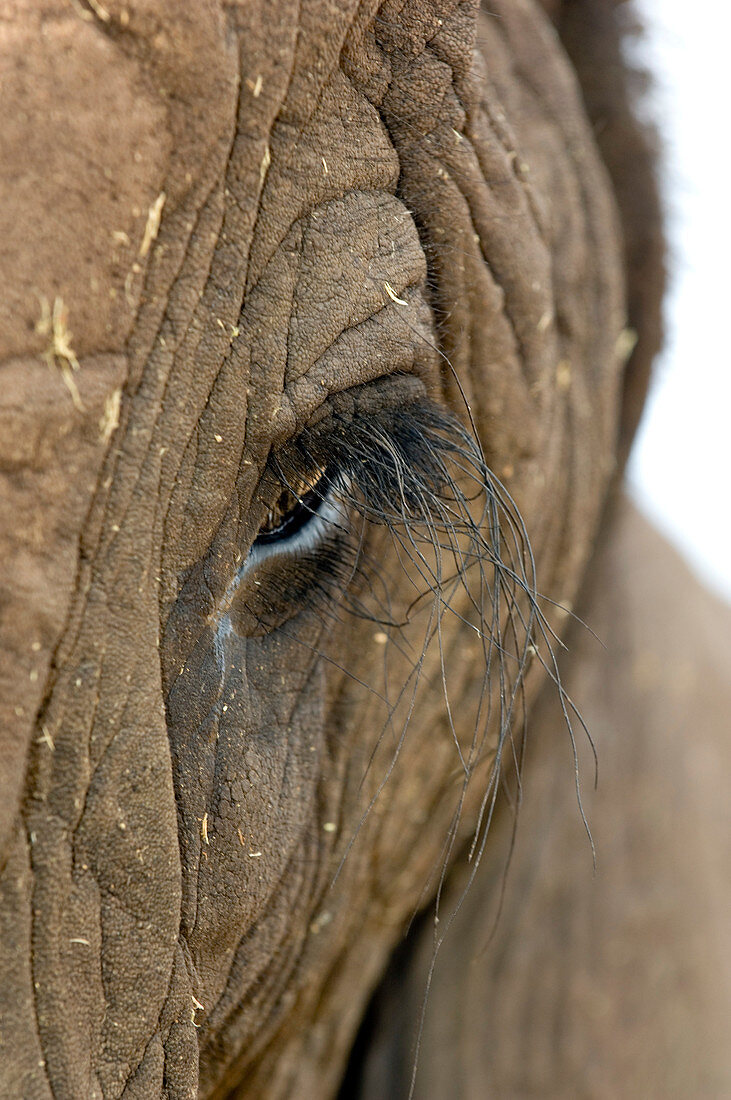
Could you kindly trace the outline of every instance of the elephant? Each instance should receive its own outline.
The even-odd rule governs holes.
[[[626,64],[627,5],[590,0],[231,0],[15,0],[2,19],[1,574],[0,1095],[11,1098],[244,1098],[729,1095],[728,860],[724,858],[728,617],[624,498],[621,478],[661,338],[665,256],[655,137],[638,112],[641,79]]]

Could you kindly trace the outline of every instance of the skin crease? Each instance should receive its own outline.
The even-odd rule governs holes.
[[[323,1097],[337,1093],[365,1006],[414,912],[434,898],[450,834],[449,863],[474,833],[499,738],[500,682],[490,679],[491,715],[486,722],[485,652],[474,628],[474,590],[455,593],[438,638],[419,661],[418,692],[407,691],[429,627],[428,609],[382,644],[383,625],[365,616],[293,605],[271,629],[258,629],[233,584],[273,501],[266,498],[268,458],[337,411],[344,425],[426,396],[476,427],[488,466],[505,484],[527,525],[549,629],[563,633],[597,540],[612,546],[605,508],[625,453],[658,335],[662,275],[661,234],[648,148],[630,114],[610,7],[500,2],[481,15],[471,2],[174,4],[165,0],[95,5],[17,1],[0,30],[0,53],[10,109],[4,110],[0,170],[6,266],[0,273],[2,592],[0,783],[0,1095],[28,1097]],[[415,581],[385,530],[366,526],[362,549],[386,583],[393,621],[409,617]],[[705,960],[696,970],[699,1021],[723,1011],[719,982],[705,986]],[[363,1061],[359,1082],[374,1095],[409,1095],[400,1069],[384,1082]],[[506,1052],[497,1094],[520,1095],[526,1085]],[[533,711],[545,676],[535,660],[523,681],[526,707]],[[607,1058],[620,1094],[637,1081],[631,1060]],[[486,1069],[473,1054],[462,1096],[481,1095]],[[582,1059],[566,1058],[568,1082],[584,1081],[593,1050],[584,1043]],[[424,990],[418,943],[402,988]],[[549,1059],[528,1076],[531,1089],[559,1079]],[[289,588],[293,566],[261,576],[261,584]],[[478,920],[464,940],[469,957],[484,931]],[[76,404],[63,376],[78,360]],[[627,319],[640,338],[628,364]],[[598,126],[604,96],[613,106],[609,126]],[[440,1051],[448,1076],[459,1042]],[[542,1030],[515,1012],[528,1037]],[[445,1013],[460,989],[443,989]],[[509,622],[504,601],[492,629]],[[690,1035],[687,1064],[701,1056]],[[490,1018],[489,988],[478,1018]]]

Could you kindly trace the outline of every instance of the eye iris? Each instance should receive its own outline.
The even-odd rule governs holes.
[[[260,544],[291,536],[301,529],[317,511],[327,492],[329,484],[329,479],[326,469],[318,468],[310,474],[296,477],[284,487],[279,497],[269,510],[257,536],[256,543]]]

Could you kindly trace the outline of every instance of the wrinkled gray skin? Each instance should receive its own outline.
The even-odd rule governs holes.
[[[428,608],[399,630],[351,613],[343,592],[331,607],[310,603],[296,586],[296,553],[254,564],[248,553],[268,512],[266,459],[337,406],[347,417],[427,395],[477,431],[488,465],[507,487],[526,524],[549,628],[561,635],[586,573],[613,477],[632,433],[657,335],[662,266],[649,153],[629,113],[612,6],[499,1],[480,17],[471,2],[174,4],[169,0],[97,3],[17,2],[3,25],[2,228],[0,500],[1,567],[0,902],[0,1095],[11,1097],[325,1097],[336,1093],[369,998],[415,910],[433,900],[442,870],[474,835],[501,733],[500,665],[514,684],[521,645],[531,644],[551,667],[546,637],[534,628],[487,672],[477,626],[497,636],[508,625],[508,599],[493,613],[478,586],[457,591],[414,675],[428,629]],[[485,984],[465,1021],[460,968],[484,957],[510,831],[505,807],[489,839],[469,918],[435,987],[417,1095],[543,1095],[673,1095],[722,1095],[727,1078],[703,1045],[727,1001],[705,958],[685,953],[687,918],[672,906],[664,936],[695,962],[663,987],[653,967],[634,982],[633,950],[644,957],[658,942],[652,920],[626,936],[625,980],[602,970],[590,1032],[573,1033],[587,1006],[575,990],[551,1024],[552,1059],[546,1021],[567,981],[588,982],[584,961],[607,936],[607,906],[595,900],[577,941],[567,933],[546,944],[506,911],[499,926],[506,943],[532,943],[528,978],[517,961]],[[418,944],[399,959],[397,995],[375,1011],[346,1088],[379,1097],[407,1095],[429,958]],[[541,774],[574,782],[567,729],[535,704],[545,673],[534,659],[522,682]],[[358,528],[399,623],[413,605],[415,576],[383,529]],[[552,917],[581,913],[591,859],[575,802],[548,799],[576,828],[549,868],[577,871]],[[615,798],[601,813],[637,814],[666,796],[633,784],[626,751]],[[620,1019],[647,1023],[649,1057],[611,1043],[597,1082],[595,1052]],[[631,851],[613,896],[632,898],[631,882],[652,872],[653,840]],[[606,671],[570,690],[599,700],[615,659],[588,653]],[[514,871],[526,889],[536,839],[550,827],[538,819]],[[675,1035],[684,1035],[686,1078],[663,1076]],[[710,826],[684,832],[689,868]],[[700,884],[679,878],[678,898],[719,878],[711,869]],[[532,976],[544,968],[552,976],[535,1002]],[[450,912],[465,885],[458,860]],[[676,841],[649,829],[664,854]],[[714,894],[704,928],[724,909]],[[604,698],[628,700],[628,681]],[[668,1026],[659,1004],[680,1006]]]

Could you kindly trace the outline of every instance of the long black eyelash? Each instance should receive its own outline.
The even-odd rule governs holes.
[[[522,746],[513,743],[511,730],[523,712],[522,678],[531,660],[537,658],[557,688],[573,744],[571,713],[584,725],[561,686],[553,645],[557,641],[540,607],[532,552],[523,521],[509,493],[486,465],[477,441],[448,410],[422,398],[402,407],[365,416],[333,414],[326,428],[307,431],[276,459],[276,473],[284,484],[295,483],[314,466],[339,471],[340,493],[354,513],[389,530],[400,559],[417,577],[409,618],[426,606],[430,623],[424,649],[434,636],[440,641],[443,614],[457,614],[450,604],[460,587],[467,594],[474,618],[470,625],[482,643],[485,665],[484,712],[478,716],[473,740],[465,759],[449,716],[449,721],[466,779],[480,756],[492,715],[488,682],[495,671],[499,685],[499,736],[494,785],[484,797],[472,850],[480,850],[492,817],[503,752],[509,745],[516,774],[520,773]],[[354,547],[351,540],[349,554],[329,552],[327,568],[310,595],[321,614],[338,614],[329,608],[331,592],[342,587],[356,570],[365,583],[355,587],[344,606],[353,613],[395,628],[385,600],[373,601],[378,585],[378,570],[372,566],[360,540]],[[414,668],[415,681],[423,662],[423,651]],[[444,669],[445,700],[449,711]]]
[[[334,415],[325,430],[305,431],[287,448],[272,458],[269,470],[279,484],[292,490],[314,470],[326,471],[330,480],[339,484],[339,494],[367,520],[393,528],[417,528],[436,519],[448,501],[467,503],[461,493],[454,494],[454,474],[449,467],[450,460],[462,458],[474,464],[476,453],[470,437],[449,412],[423,399],[402,408],[374,415],[347,418]],[[457,518],[456,513],[449,521],[444,513],[441,518],[449,528]]]
[[[521,779],[527,725],[523,681],[531,661],[538,661],[556,689],[573,752],[577,801],[593,854],[594,848],[581,800],[574,720],[594,747],[588,729],[561,682],[554,645],[561,645],[541,610],[530,540],[515,502],[486,464],[479,443],[450,412],[423,399],[387,414],[335,421],[325,436],[307,433],[298,440],[296,451],[280,458],[279,477],[301,473],[301,464],[323,463],[346,474],[339,484],[349,507],[366,521],[387,527],[403,566],[418,578],[406,621],[425,610],[427,620],[422,648],[395,700],[387,700],[388,716],[377,744],[390,728],[396,742],[391,760],[342,855],[341,868],[361,828],[395,768],[406,737],[427,648],[436,637],[439,644],[445,709],[463,775],[460,793],[438,863],[433,952],[418,1029],[411,1086],[413,1091],[426,1003],[439,949],[477,873],[494,815],[499,788],[506,786],[505,762],[511,763],[515,780],[512,847],[521,797]],[[459,589],[468,595],[470,625],[480,640],[484,662],[483,684],[470,744],[462,749],[452,720],[441,632],[443,616],[459,613],[451,604]],[[499,727],[494,759],[482,796],[468,856],[472,869],[458,903],[445,919],[439,917],[442,889],[459,837],[459,827],[468,787],[495,718]],[[342,585],[356,568],[362,580],[342,606],[349,612],[385,625],[393,642],[402,623],[393,620],[379,568],[368,560],[367,550],[359,540],[347,566],[336,552],[331,557],[332,578]],[[328,582],[322,581],[314,597],[322,614],[335,614]],[[405,698],[407,716],[400,729],[393,729],[393,715]],[[498,714],[494,714],[492,685],[496,682]]]

